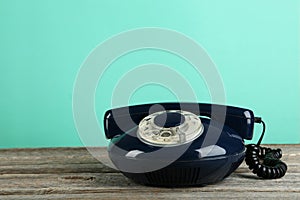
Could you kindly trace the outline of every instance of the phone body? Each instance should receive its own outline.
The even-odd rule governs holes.
[[[147,185],[173,187],[179,186],[204,185],[217,182],[230,175],[242,162],[245,156],[245,150],[244,139],[252,139],[253,135],[253,128],[255,120],[253,112],[248,109],[224,105],[197,103],[158,103],[129,106],[108,110],[104,116],[104,126],[106,138],[111,140],[108,150],[110,158],[116,167],[126,176],[136,182]],[[174,145],[165,144],[160,146],[155,143],[148,142],[140,138],[141,128],[141,123],[150,116],[160,113],[167,113],[169,112],[185,112],[197,117],[200,120],[203,127],[202,133],[188,141]],[[193,128],[193,124],[188,126]],[[172,118],[170,121],[177,120]],[[152,121],[155,122],[155,116]],[[161,136],[160,139],[166,139]],[[155,124],[152,126],[157,127]]]

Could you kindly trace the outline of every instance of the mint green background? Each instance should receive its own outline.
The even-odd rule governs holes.
[[[72,114],[72,92],[75,79],[80,66],[93,48],[111,36],[127,30],[142,27],[159,27],[173,29],[187,35],[202,45],[216,64],[223,79],[227,97],[227,104],[251,108],[267,122],[267,132],[263,143],[300,143],[300,94],[300,72],[299,68],[300,42],[300,0],[281,1],[265,0],[249,0],[245,1],[235,0],[220,1],[214,0],[165,1],[139,0],[76,0],[0,0],[0,144],[0,148],[22,147],[83,146],[77,133]],[[110,94],[114,84],[128,70],[137,65],[152,62],[170,65],[189,80],[201,101],[210,102],[210,96],[203,80],[193,72],[192,67],[174,55],[164,52],[152,50],[145,50],[123,56],[112,65],[98,87],[96,98],[96,109],[100,124],[103,112],[110,107]],[[157,85],[148,85],[137,90],[129,100],[130,103],[176,100],[175,96],[166,89]],[[98,145],[106,143],[100,132]],[[260,126],[257,126],[254,141],[259,137]]]

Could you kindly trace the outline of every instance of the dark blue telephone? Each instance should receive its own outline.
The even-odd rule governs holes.
[[[108,150],[110,158],[114,164],[124,175],[138,183],[148,185],[172,187],[198,185],[204,185],[217,182],[229,176],[242,162],[246,156],[246,162],[251,170],[260,177],[265,178],[279,178],[283,176],[287,170],[287,166],[284,162],[280,161],[282,155],[280,149],[274,150],[268,148],[260,147],[260,143],[262,139],[265,129],[265,124],[260,118],[256,118],[251,110],[247,109],[229,106],[211,104],[191,103],[161,103],[157,104],[148,104],[124,107],[110,110],[105,113],[104,120],[105,133],[107,138],[111,140]],[[263,123],[263,133],[257,145],[252,144],[245,146],[244,139],[252,140],[254,123]]]

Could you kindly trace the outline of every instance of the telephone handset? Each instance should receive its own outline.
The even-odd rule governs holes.
[[[252,111],[247,109],[239,108],[231,106],[218,105],[214,104],[182,103],[160,103],[156,110],[156,111],[169,110],[180,110],[184,107],[184,110],[195,114],[200,116],[211,117],[211,111],[213,107],[215,113],[214,114],[213,118],[218,121],[226,111],[225,125],[227,125],[238,132],[242,138],[247,139],[252,139],[253,133],[254,115]],[[107,111],[104,116],[105,124],[105,133],[107,138],[110,139],[117,135],[124,134],[124,129],[128,131],[141,121],[145,117],[149,114],[149,111],[152,106],[155,106],[155,104],[144,104],[142,105],[132,106],[119,108]],[[125,128],[120,130],[120,126]],[[129,121],[133,120],[134,124]],[[114,116],[113,112],[114,113],[118,116]],[[115,122],[118,121],[119,125]]]
[[[279,178],[283,176],[287,170],[287,165],[279,160],[281,156],[281,149],[274,150],[267,148],[260,147],[260,143],[262,139],[265,129],[265,124],[260,118],[256,118],[251,110],[247,109],[230,106],[212,104],[194,103],[161,103],[157,104],[147,104],[118,108],[107,111],[104,117],[104,125],[106,138],[111,139],[111,144],[108,149],[110,158],[119,170],[126,176],[137,182],[148,185],[167,186],[205,185],[219,181],[230,175],[241,163],[246,156],[246,162],[251,170],[260,177],[265,178]],[[263,133],[257,145],[244,145],[244,139],[250,140],[253,136],[253,131],[254,123],[263,123]],[[152,170],[144,170],[164,162],[169,163],[162,167]],[[179,152],[183,154],[172,160],[173,156]],[[160,151],[162,147],[166,151]]]

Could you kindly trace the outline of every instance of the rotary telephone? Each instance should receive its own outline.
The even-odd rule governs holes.
[[[248,109],[222,105],[197,103],[160,103],[158,104],[147,104],[117,108],[109,110],[105,113],[104,120],[104,125],[106,138],[111,140],[108,149],[110,159],[119,170],[126,176],[136,182],[146,185],[172,187],[203,185],[211,184],[222,180],[228,176],[237,169],[244,159],[252,172],[258,176],[265,179],[271,179],[280,178],[285,175],[288,166],[280,160],[282,154],[280,149],[271,149],[260,146],[265,130],[265,124],[261,118],[255,117],[252,111]],[[244,145],[244,139],[249,140],[253,138],[254,123],[261,123],[263,126],[262,134],[257,144]]]

